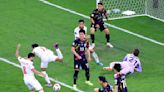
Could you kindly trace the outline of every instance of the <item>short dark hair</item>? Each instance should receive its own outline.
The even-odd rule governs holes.
[[[85,31],[82,29],[80,29],[79,33],[84,33],[85,35]]]
[[[101,2],[99,2],[98,5],[103,5],[103,3]]]
[[[35,57],[35,54],[33,53],[28,53],[28,58]]]
[[[35,43],[36,44],[32,44],[32,48],[38,47],[39,45]]]
[[[120,72],[121,68],[121,65],[118,63],[116,63],[113,68],[117,71]]]
[[[81,19],[77,22],[81,23],[79,22],[83,22],[84,24],[84,20]]]
[[[140,52],[139,49],[135,48],[137,49],[134,49],[133,54],[136,56],[138,56]]]
[[[100,76],[98,77],[100,81],[105,82],[107,82],[105,77],[104,76]]]

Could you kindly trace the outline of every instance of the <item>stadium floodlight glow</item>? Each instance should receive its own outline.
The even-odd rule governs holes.
[[[98,3],[101,2],[103,3],[106,9],[110,19],[116,19],[129,18],[139,16],[147,16],[158,20],[164,22],[164,0],[96,0],[96,7]]]

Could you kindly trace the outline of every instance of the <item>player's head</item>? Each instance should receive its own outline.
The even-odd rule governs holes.
[[[98,77],[99,81],[98,79],[99,83],[100,84],[102,85],[104,82],[107,82],[105,77],[104,76],[100,76]]]
[[[34,48],[39,46],[39,45],[35,43],[36,44],[32,44],[32,48],[34,49]]]
[[[79,23],[79,28],[82,29],[83,29],[85,25],[84,22],[85,24],[84,20],[80,20],[78,21]]]
[[[35,56],[35,54],[33,53],[29,53],[27,57],[28,57],[32,62]]]
[[[113,68],[115,73],[120,72],[121,68],[121,65],[116,63]]]
[[[138,57],[140,52],[139,49],[137,49],[137,48],[133,50],[133,54]]]
[[[80,40],[84,40],[85,38],[85,32],[82,28],[81,30],[80,28],[79,35]]]
[[[98,4],[98,11],[102,11],[104,8],[103,4],[104,3],[100,2]]]

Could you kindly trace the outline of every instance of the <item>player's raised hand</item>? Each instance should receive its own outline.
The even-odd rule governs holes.
[[[16,53],[15,54],[17,58],[21,55],[19,55],[19,50],[21,46],[20,44],[17,44]]]
[[[17,48],[20,48],[21,46],[20,42],[18,45],[17,43]]]

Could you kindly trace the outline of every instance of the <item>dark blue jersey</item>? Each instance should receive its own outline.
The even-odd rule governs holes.
[[[89,43],[86,41],[81,41],[80,39],[76,39],[76,41],[75,39],[72,45],[73,48],[74,46],[76,53],[78,53],[82,58],[85,57],[85,52],[88,47],[89,47]],[[76,61],[76,56],[74,54],[74,58]]]
[[[112,89],[108,83],[107,86],[99,89],[99,92],[112,92]]]
[[[103,20],[104,15],[106,15],[106,10],[105,9],[102,11],[98,11],[98,9],[95,9],[92,13],[90,17],[93,18],[93,19],[97,25],[98,24],[104,23]]]

